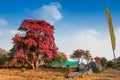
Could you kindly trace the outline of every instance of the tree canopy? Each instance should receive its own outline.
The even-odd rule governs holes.
[[[86,50],[86,51],[82,49],[77,49],[76,51],[75,49],[72,55],[70,55],[70,58],[75,59],[77,59],[79,63],[80,62],[81,62],[81,64],[83,59],[87,60],[87,63],[91,60],[92,56],[91,57],[90,51]]]
[[[22,63],[27,62],[30,66],[31,64],[32,68],[38,68],[41,60],[42,59],[47,58],[45,59],[50,59],[56,56],[57,54],[57,53],[54,36],[53,33],[54,35],[54,26],[53,26],[47,22],[43,20],[24,20],[20,26],[18,30],[22,31],[22,34],[18,33],[13,37],[13,42],[15,45],[15,54],[14,58],[12,62],[14,63],[18,61],[21,61]]]

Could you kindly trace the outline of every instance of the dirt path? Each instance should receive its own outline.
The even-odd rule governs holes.
[[[25,72],[23,72],[19,69],[0,69],[0,80],[120,80],[120,71],[113,69],[109,69],[105,70],[101,73],[99,73],[95,74],[95,73],[88,76],[87,74],[84,78],[79,77],[75,78],[69,78],[69,79],[64,77],[64,75],[59,72],[51,70],[41,70],[37,72],[32,70],[29,70]]]
[[[95,73],[89,76],[87,76],[87,78],[83,80],[120,80],[120,71],[113,69],[107,69],[103,71],[103,72],[95,74]]]

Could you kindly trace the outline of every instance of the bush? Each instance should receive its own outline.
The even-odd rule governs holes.
[[[67,66],[67,72],[69,73],[73,71],[73,68],[69,66],[68,68]]]
[[[113,68],[115,63],[112,61],[108,61],[107,66],[107,67],[112,68]]]
[[[68,66],[64,68],[64,76],[67,77],[69,76],[67,75],[73,71],[73,67]]]
[[[117,67],[120,67],[120,61],[118,62],[117,63]]]
[[[4,54],[0,53],[0,67],[8,67],[8,63],[9,63],[7,54]]]
[[[108,62],[106,58],[104,57],[102,57],[101,60],[102,67],[106,67],[107,66],[107,62]]]
[[[26,71],[26,68],[21,68],[21,71],[24,72]]]
[[[96,69],[98,70],[93,70],[94,73],[99,73],[103,71],[101,70]]]
[[[7,68],[9,67],[9,62],[7,60],[4,64],[4,67]]]

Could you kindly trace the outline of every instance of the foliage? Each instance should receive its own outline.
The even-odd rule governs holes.
[[[69,66],[67,66],[64,71],[65,76],[68,77],[68,74],[72,72],[73,72],[74,68],[73,70],[73,67]]]
[[[53,61],[61,66],[63,65],[66,60],[67,62],[67,57],[65,53],[63,52],[58,51],[58,53],[56,57],[55,57]]]
[[[118,57],[117,60],[117,67],[120,71],[120,57]]]
[[[104,57],[101,58],[101,63],[103,67],[106,67],[107,66],[107,62],[108,62],[106,58]]]
[[[24,72],[26,71],[26,68],[21,68],[21,71]]]
[[[0,49],[0,67],[7,67],[8,63],[8,52],[5,50],[1,48]]]
[[[43,66],[45,67],[49,67],[47,68],[51,67],[52,62],[54,61],[58,54],[57,52],[57,55],[53,58],[49,58],[51,59],[47,58],[43,59],[45,60],[41,60],[43,61]],[[58,50],[58,47],[55,45],[56,50]]]
[[[115,61],[114,59],[109,61],[108,60],[107,67],[114,68],[120,70],[120,57],[118,57],[118,59],[117,57]]]
[[[92,57],[90,53],[91,52],[87,50],[85,51],[81,49],[76,49],[78,50],[74,50],[73,54],[69,56],[71,57],[69,58],[76,59],[79,61],[77,62],[81,61],[81,64],[83,59],[87,60],[87,64],[92,58]]]
[[[75,49],[72,55],[70,55],[70,58],[77,59],[79,60],[83,55],[85,52],[85,51],[81,49],[77,49],[76,51]]]
[[[96,69],[98,70],[93,70],[94,73],[100,73],[104,70],[100,70]]]
[[[101,59],[99,56],[97,56],[93,59],[97,62],[100,63]]]
[[[18,61],[22,62],[23,63],[27,62],[30,66],[32,66],[33,70],[35,68],[39,68],[40,62],[41,60],[46,59],[50,59],[54,58],[57,54],[55,46],[54,38],[53,33],[54,27],[47,22],[43,20],[24,20],[20,26],[18,30],[24,31],[23,32],[23,34],[17,33],[19,34],[16,34],[13,38],[13,42],[15,46],[16,44],[15,49],[15,54],[14,59],[13,59],[11,64],[13,64],[17,62]]]
[[[2,54],[6,54],[9,53],[5,50],[1,48],[0,49],[0,53]]]
[[[83,56],[85,53],[85,51],[81,49],[77,49],[76,51],[75,49],[72,55],[70,55],[70,58],[75,59],[77,59],[78,62],[78,64],[81,59],[81,63],[84,57]]]
[[[63,52],[58,52],[57,56],[54,58],[54,61],[60,63],[60,62],[64,62],[67,61],[67,57],[65,53]]]
[[[91,55],[89,50],[86,50],[84,56],[84,57],[87,61],[87,65],[92,59],[92,55]]]
[[[113,68],[114,66],[114,62],[110,60],[109,62],[108,60],[107,67]]]
[[[8,60],[11,61],[12,61],[13,57],[14,59],[15,49],[15,44],[12,48],[12,49],[9,50],[8,56]]]
[[[8,63],[9,63],[8,59],[8,55],[6,54],[4,54],[0,53],[0,67],[8,67]]]

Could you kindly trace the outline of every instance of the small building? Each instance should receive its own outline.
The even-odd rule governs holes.
[[[77,67],[78,66],[78,62],[76,61],[66,61],[61,63],[53,62],[52,62],[51,66],[54,67],[67,67],[68,66],[73,67]]]

